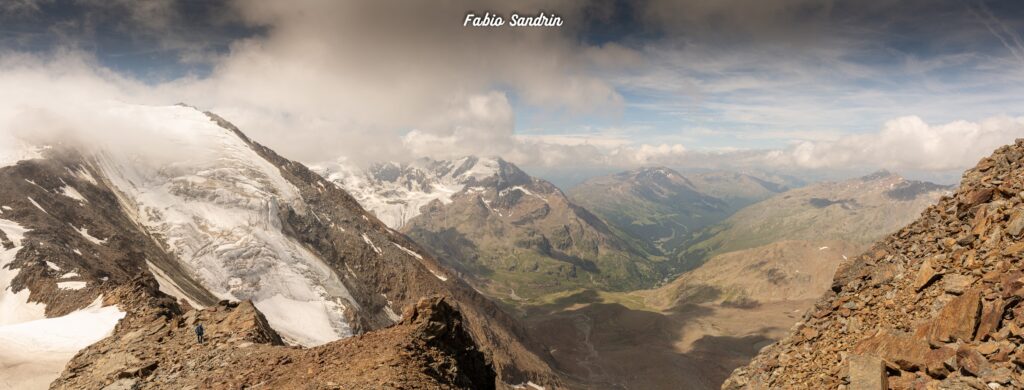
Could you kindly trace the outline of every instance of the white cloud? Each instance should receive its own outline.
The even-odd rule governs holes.
[[[879,132],[867,134],[846,136],[834,141],[802,142],[787,150],[767,153],[767,161],[778,165],[817,169],[828,168],[873,167],[896,170],[935,171],[963,170],[976,164],[979,159],[992,153],[994,149],[1012,142],[1017,138],[1024,137],[1024,117],[997,116],[977,122],[957,121],[939,125],[930,125],[916,115],[889,120]]]
[[[239,3],[238,11],[248,24],[267,27],[267,34],[233,43],[229,53],[219,58],[209,78],[176,81],[162,86],[165,91],[181,96],[183,101],[220,112],[257,138],[287,154],[309,161],[332,159],[342,155],[361,162],[409,157],[409,153],[452,154],[461,151],[501,151],[501,143],[510,144],[515,121],[506,94],[514,94],[519,102],[548,110],[579,114],[620,111],[623,99],[610,84],[589,70],[616,66],[615,56],[630,50],[616,45],[586,46],[572,38],[572,29],[476,29],[463,27],[459,20],[466,11],[482,9],[509,14],[511,5],[501,2],[478,3],[316,2],[264,2]],[[555,11],[567,17],[581,12],[582,3],[557,4]],[[515,8],[532,9],[543,5],[517,3]]]

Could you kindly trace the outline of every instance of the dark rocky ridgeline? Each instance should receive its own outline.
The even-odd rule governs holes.
[[[241,388],[304,389],[406,388],[413,389],[495,389],[496,373],[489,361],[479,349],[466,329],[462,315],[442,298],[425,298],[405,309],[402,321],[393,327],[307,349],[284,346],[281,339],[251,302],[222,302],[203,310],[181,307],[158,290],[155,280],[142,276],[113,290],[104,300],[106,304],[115,304],[130,314],[116,328],[113,335],[79,352],[67,366],[62,376],[51,385],[51,389],[237,389]],[[206,338],[204,344],[198,344],[193,330],[196,323],[204,324]]]
[[[920,219],[878,243],[866,253],[843,264],[837,272],[831,290],[796,324],[791,335],[761,351],[749,366],[737,369],[722,388],[729,389],[749,388],[946,389],[981,389],[1024,388],[1024,304],[1024,240],[1024,139],[1001,148],[964,174],[959,190],[925,211]]]

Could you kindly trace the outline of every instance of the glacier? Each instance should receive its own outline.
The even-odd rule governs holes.
[[[153,143],[165,147],[160,153],[177,158],[154,158],[131,148],[115,147],[102,148],[98,155],[99,167],[117,191],[123,208],[138,224],[163,241],[191,275],[219,299],[251,300],[265,315],[269,323],[288,342],[305,346],[314,346],[352,335],[353,331],[346,319],[346,310],[359,309],[345,285],[324,261],[283,232],[278,213],[282,207],[289,207],[299,213],[305,212],[305,206],[296,188],[281,176],[279,169],[261,157],[237,135],[219,126],[203,113],[193,108],[181,106],[157,107],[119,104],[105,113],[114,119],[134,124]],[[164,278],[160,284],[168,294],[181,296],[181,292]]]

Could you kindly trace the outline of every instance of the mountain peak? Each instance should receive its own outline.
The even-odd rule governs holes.
[[[471,155],[449,160],[438,160],[427,157],[420,158],[407,163],[390,162],[376,163],[364,170],[347,165],[342,161],[317,169],[322,175],[346,189],[363,205],[389,226],[396,229],[402,226],[410,219],[420,214],[420,208],[435,200],[447,204],[451,202],[453,196],[469,187],[493,188],[498,191],[511,187],[532,184],[534,179],[516,166],[497,156],[483,157]]]
[[[863,181],[871,181],[889,178],[894,177],[901,177],[898,175],[888,170],[884,169],[881,169],[859,178]]]

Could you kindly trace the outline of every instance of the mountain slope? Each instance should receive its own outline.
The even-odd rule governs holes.
[[[468,331],[493,363],[500,380],[512,383],[554,381],[544,359],[532,352],[517,322],[446,270],[409,239],[388,228],[362,209],[351,196],[300,164],[288,160],[254,142],[224,120],[187,107],[152,107],[117,105],[99,114],[109,121],[128,123],[150,144],[55,144],[35,159],[0,168],[0,241],[3,245],[1,319],[18,318],[0,326],[12,326],[76,313],[140,275],[151,275],[172,299],[152,297],[160,305],[212,306],[219,300],[251,300],[273,329],[291,343],[310,346],[389,327],[402,319],[395,311],[426,296],[447,296],[464,317]]]
[[[785,336],[801,312],[812,306],[815,299],[828,289],[835,270],[845,256],[851,257],[865,248],[865,244],[809,234],[814,230],[828,231],[830,224],[852,229],[873,229],[873,225],[858,222],[902,218],[907,222],[944,191],[924,191],[904,201],[887,200],[886,191],[911,186],[895,177],[878,175],[874,178],[856,178],[843,183],[824,183],[789,191],[748,207],[736,215],[767,215],[774,220],[794,218],[823,226],[785,231],[746,228],[767,225],[769,221],[737,221],[747,234],[770,234],[773,241],[763,245],[716,254],[709,259],[695,262],[700,265],[661,287],[615,296],[581,297],[564,304],[566,308],[548,320],[532,320],[546,343],[557,345],[556,360],[585,363],[583,374],[595,379],[629,384],[645,388],[718,388],[734,368],[748,363],[761,347]],[[858,210],[845,210],[841,204],[833,205],[838,211],[813,206],[809,198],[858,199]],[[566,334],[584,336],[591,344],[570,342]],[[674,375],[633,376],[639,372],[670,372]],[[857,230],[858,235],[885,235],[883,231]],[[897,213],[890,213],[896,207],[907,208]],[[567,324],[585,324],[575,329]],[[827,212],[832,219],[820,217]]]
[[[793,178],[768,175],[721,171],[691,173],[684,174],[698,191],[724,201],[733,209],[737,210],[803,184],[803,183]]]
[[[695,265],[716,254],[757,247],[782,240],[828,241],[835,240],[862,245],[866,245],[912,220],[923,209],[939,198],[949,188],[931,183],[909,180],[888,172],[883,171],[859,178],[844,181],[818,183],[786,192],[744,208],[719,224],[705,229],[693,243],[676,254],[680,261]]]
[[[840,182],[819,183],[786,192],[743,209],[727,220],[702,232],[707,238],[680,252],[681,261],[699,266],[669,283],[646,294],[648,303],[656,307],[666,308],[681,304],[712,302],[728,305],[752,306],[769,302],[814,299],[827,289],[836,268],[845,259],[865,250],[871,242],[909,222],[947,191],[947,187],[924,182],[911,181],[887,172],[879,172],[871,175]]]
[[[871,250],[843,264],[836,273],[830,290],[807,312],[788,337],[762,351],[748,367],[736,370],[723,388],[907,388],[1024,388],[1020,367],[1024,362],[1021,346],[1024,307],[1018,304],[1024,294],[1024,272],[1020,268],[1024,247],[1018,239],[1024,227],[1021,193],[1024,188],[1024,139],[1014,144],[1000,148],[964,174],[960,187],[953,196],[944,197],[917,220],[874,245]]]
[[[644,168],[591,179],[572,188],[569,192],[572,200],[592,211],[629,236],[640,238],[649,245],[649,250],[656,253],[670,252],[682,243],[688,240],[695,231],[725,219],[733,211],[726,202],[698,191],[693,182],[677,172],[667,168]]]
[[[587,286],[617,289],[637,287],[658,279],[664,272],[660,264],[647,260],[638,249],[612,232],[604,222],[583,208],[573,203],[551,183],[530,176],[512,164],[500,159],[469,157],[454,161],[437,161],[423,160],[407,165],[389,164],[377,165],[357,179],[334,173],[327,174],[344,187],[362,183],[363,187],[349,189],[354,193],[368,194],[363,201],[370,209],[385,215],[394,214],[392,205],[401,205],[404,215],[414,215],[400,228],[403,232],[438,255],[461,274],[490,295],[518,299]],[[422,203],[423,193],[435,197],[414,212],[407,210]],[[412,192],[413,200],[403,201]]]

